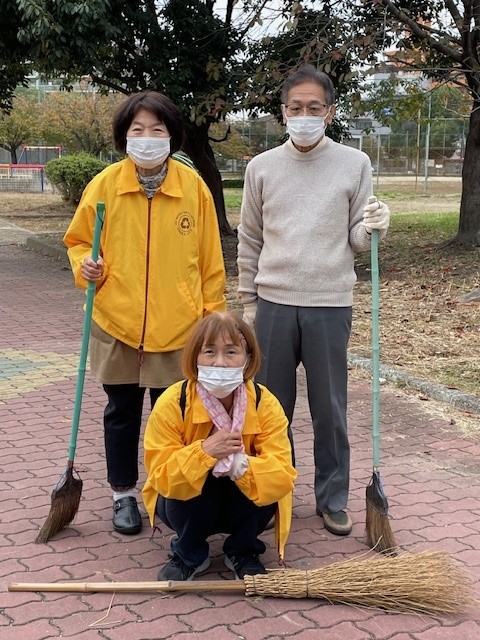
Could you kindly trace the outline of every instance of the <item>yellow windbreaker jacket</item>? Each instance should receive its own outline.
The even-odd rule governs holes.
[[[204,452],[201,445],[211,431],[213,424],[196,391],[196,382],[188,381],[185,415],[183,420],[179,403],[182,381],[171,386],[160,396],[147,422],[144,439],[145,463],[148,476],[143,489],[143,499],[153,527],[157,496],[182,500],[188,500],[200,494],[208,474],[218,460]],[[297,474],[291,462],[291,448],[287,434],[287,419],[279,402],[265,387],[261,386],[261,398],[257,408],[254,384],[250,380],[247,384],[247,407],[245,423],[242,434],[246,453],[249,457],[249,466],[245,474],[236,481],[238,488],[259,507],[279,502],[275,521],[276,537],[279,555],[282,560],[291,525],[293,485]]]
[[[106,207],[100,249],[105,265],[103,277],[98,283],[94,302],[93,319],[103,330],[124,343],[148,352],[170,351],[183,348],[190,330],[194,323],[208,313],[225,310],[225,272],[216,212],[211,194],[201,177],[192,169],[169,157],[166,178],[152,199],[148,200],[138,182],[134,163],[128,158],[106,168],[87,185],[64,239],[77,286],[86,288],[87,284],[80,272],[81,263],[91,252],[97,201],[105,202]]]

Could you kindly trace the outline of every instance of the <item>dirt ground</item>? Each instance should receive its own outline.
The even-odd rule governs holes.
[[[480,300],[464,303],[459,302],[460,297],[480,287],[480,273],[477,260],[474,267],[467,268],[455,259],[455,252],[444,255],[432,264],[428,263],[429,247],[419,247],[417,260],[403,269],[381,262],[381,278],[380,353],[382,363],[403,368],[413,375],[476,395],[480,386],[480,368],[478,364],[478,348],[480,333]],[[373,180],[374,191],[388,203],[393,217],[407,213],[430,212],[450,212],[460,210],[461,178],[432,177],[425,184],[424,177],[382,177]],[[72,208],[65,205],[58,195],[0,193],[0,217],[59,243],[73,212]],[[350,347],[357,355],[369,357],[371,352],[371,292],[369,278],[360,276],[355,291],[353,328]],[[222,239],[228,279],[227,296],[231,308],[241,308],[237,294],[236,235]],[[231,225],[234,229],[238,222],[239,210],[232,210],[227,213]]]

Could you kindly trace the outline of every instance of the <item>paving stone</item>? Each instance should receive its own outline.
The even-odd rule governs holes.
[[[70,272],[52,259],[11,244],[0,247],[0,425],[2,444],[0,455],[0,639],[4,640],[47,640],[64,637],[86,640],[218,640],[275,640],[286,637],[302,640],[478,640],[480,636],[480,608],[454,618],[393,614],[316,600],[246,597],[244,593],[192,592],[131,594],[51,593],[7,592],[12,582],[154,580],[170,549],[171,532],[163,526],[153,537],[143,509],[145,527],[141,534],[130,539],[111,531],[111,497],[105,477],[102,424],[105,397],[100,385],[86,374],[75,465],[84,483],[79,511],[73,523],[45,545],[36,545],[34,540],[49,511],[52,492],[65,469],[82,330],[84,294],[74,288]],[[389,501],[389,517],[400,551],[447,550],[473,580],[476,596],[480,598],[480,435],[464,433],[448,421],[430,414],[427,405],[386,384],[381,387],[381,475]],[[367,552],[365,540],[365,490],[372,473],[371,432],[371,391],[369,383],[352,368],[349,383],[349,424],[353,452],[349,508],[353,522],[353,533],[345,539],[328,534],[314,509],[312,435],[303,370],[298,369],[299,395],[293,424],[299,475],[294,497],[294,518],[286,556],[289,567],[309,569],[364,556]],[[212,565],[204,577],[209,580],[231,580],[231,573],[223,567],[222,536],[215,536],[211,543]],[[270,569],[278,566],[272,531],[263,535],[268,548],[263,560]],[[146,475],[141,467],[140,485]],[[145,405],[144,423],[149,412]]]

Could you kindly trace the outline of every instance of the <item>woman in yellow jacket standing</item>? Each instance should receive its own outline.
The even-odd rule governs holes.
[[[243,320],[227,313],[214,313],[200,321],[194,328],[183,353],[183,371],[188,381],[175,383],[158,400],[147,422],[144,441],[145,463],[148,476],[142,495],[153,526],[155,515],[177,534],[171,541],[173,557],[158,573],[158,580],[190,580],[210,565],[208,537],[216,533],[228,533],[223,545],[226,566],[234,572],[237,578],[265,572],[265,568],[258,556],[266,551],[265,543],[258,538],[274,514],[278,552],[282,560],[291,520],[293,484],[297,474],[291,463],[291,448],[287,433],[287,420],[279,401],[264,387],[253,383],[252,379],[260,365],[260,351],[253,332]]]
[[[182,147],[184,132],[181,111],[168,97],[156,92],[144,92],[130,95],[120,106],[112,122],[115,148],[129,157],[108,167],[87,185],[64,239],[77,286],[86,288],[89,281],[96,282],[90,345],[90,367],[97,380],[102,383],[108,398],[104,419],[107,477],[113,491],[113,528],[124,535],[140,533],[142,522],[134,490],[138,479],[138,448],[145,388],[149,388],[152,407],[163,390],[181,378],[180,357],[188,335],[194,324],[206,314],[225,309],[225,273],[217,219],[212,197],[203,180],[194,170],[170,156]],[[106,212],[101,236],[100,257],[94,263],[91,254],[96,205],[99,200],[105,202]]]

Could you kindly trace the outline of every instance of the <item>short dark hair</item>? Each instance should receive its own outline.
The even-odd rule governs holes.
[[[197,362],[201,349],[205,343],[212,344],[219,335],[228,336],[236,346],[244,343],[248,359],[244,372],[244,380],[252,379],[260,368],[261,358],[259,346],[254,332],[244,320],[230,313],[214,312],[201,319],[192,329],[182,354],[182,371],[186,378],[196,380],[198,375]]]
[[[282,86],[281,95],[281,100],[283,104],[286,104],[289,92],[291,89],[299,84],[306,82],[312,82],[317,84],[323,88],[328,105],[334,104],[335,100],[335,91],[333,83],[329,76],[325,73],[316,69],[312,64],[304,64],[296,69],[291,75],[287,77]]]
[[[167,128],[171,136],[170,147],[170,155],[181,149],[184,139],[184,125],[182,115],[180,110],[173,102],[170,98],[158,92],[150,91],[145,91],[130,95],[121,103],[114,116],[113,121],[113,134],[115,149],[120,153],[125,153],[126,149],[126,138],[127,132],[135,116],[140,109],[146,109],[155,115]]]

